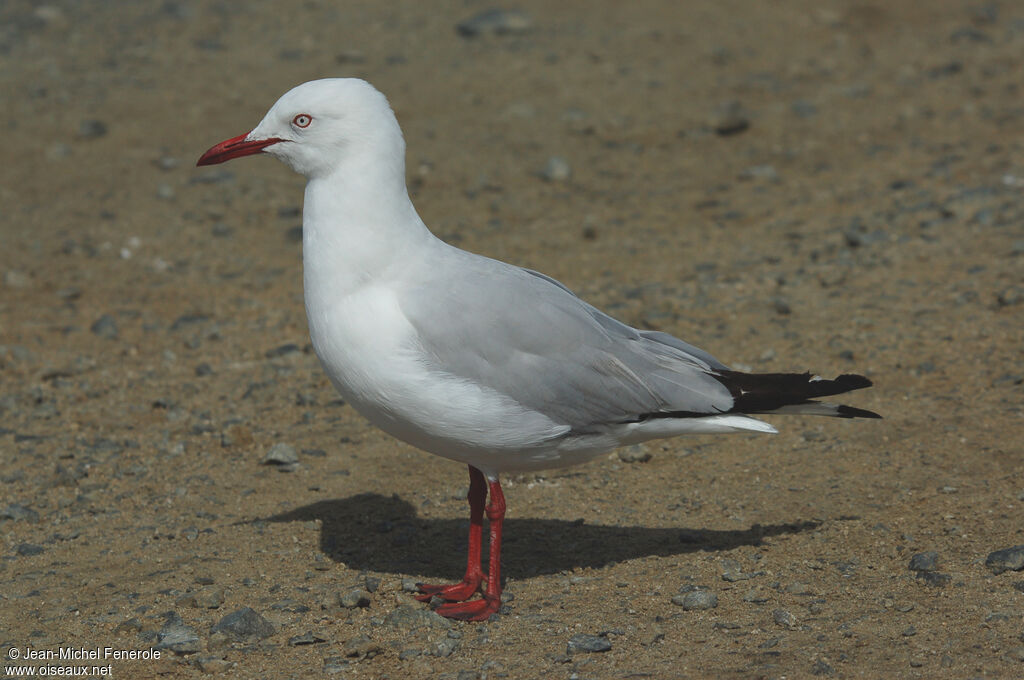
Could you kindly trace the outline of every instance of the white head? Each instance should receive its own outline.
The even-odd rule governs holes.
[[[404,180],[404,143],[399,126],[385,96],[364,80],[335,78],[310,81],[295,87],[280,98],[251,132],[222,142],[209,149],[198,161],[196,165],[212,165],[243,156],[263,152],[277,157],[299,173],[311,179],[329,175],[345,163],[397,165],[397,169]]]

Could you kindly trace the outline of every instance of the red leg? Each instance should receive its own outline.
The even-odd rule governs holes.
[[[500,482],[496,479],[489,482],[490,501],[486,509],[490,529],[489,566],[487,584],[481,599],[464,602],[453,602],[440,605],[435,611],[439,614],[449,618],[472,621],[480,621],[488,619],[491,615],[498,612],[501,604],[501,592],[500,563],[502,528],[506,506]]]
[[[428,601],[435,595],[449,601],[465,601],[476,593],[484,579],[481,567],[482,539],[482,521],[487,493],[487,485],[484,475],[476,468],[469,466],[470,484],[468,499],[471,511],[467,567],[463,581],[453,585],[438,585],[416,584],[422,594],[415,596],[421,601]]]

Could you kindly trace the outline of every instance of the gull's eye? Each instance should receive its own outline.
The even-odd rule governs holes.
[[[307,128],[311,124],[312,120],[311,116],[303,113],[295,116],[292,121],[293,125],[299,128]]]

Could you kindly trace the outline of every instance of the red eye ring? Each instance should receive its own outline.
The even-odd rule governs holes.
[[[312,121],[312,117],[307,114],[301,113],[293,117],[292,124],[299,128],[306,128],[310,125]]]

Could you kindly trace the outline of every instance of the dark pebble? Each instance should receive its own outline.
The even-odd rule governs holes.
[[[712,119],[712,126],[716,134],[720,136],[732,136],[746,131],[750,126],[750,121],[739,102],[731,101],[720,106],[714,113]]]
[[[1024,545],[1019,545],[1013,547],[995,551],[989,554],[986,560],[986,566],[995,574],[999,574],[1010,570],[1017,571],[1024,570]]]
[[[292,354],[301,353],[301,348],[296,344],[292,343],[288,343],[272,349],[265,352],[265,357],[269,359],[278,357],[287,356]]]
[[[293,646],[302,646],[326,642],[330,639],[322,634],[309,631],[304,634],[295,636],[288,640],[288,645]]]
[[[581,633],[572,636],[567,643],[566,653],[571,655],[580,652],[588,653],[607,652],[613,647],[607,638]]]
[[[350,590],[342,594],[338,600],[340,605],[345,608],[364,608],[369,606],[371,602],[370,593],[363,588],[359,587]]]
[[[227,615],[211,628],[211,634],[219,632],[224,633],[236,641],[247,641],[253,639],[260,639],[268,637],[274,634],[274,628],[265,618],[249,607],[244,607]]]
[[[383,625],[389,628],[405,631],[421,628],[446,629],[451,627],[451,622],[432,611],[409,605],[400,605],[386,615],[384,619]]]
[[[908,567],[911,570],[917,572],[934,572],[938,570],[939,562],[937,551],[928,551],[913,555],[910,560]]]
[[[12,504],[0,510],[0,520],[7,520],[35,522],[39,520],[39,514],[35,511],[29,508],[19,504]]]
[[[941,587],[950,583],[952,579],[951,575],[938,572],[917,572],[916,578],[927,585],[935,587]]]
[[[834,671],[832,666],[823,660],[818,659],[813,665],[811,671],[812,675],[821,676],[833,675]]]
[[[683,607],[687,611],[696,611],[712,609],[718,607],[718,598],[716,593],[704,590],[695,590],[682,595],[677,595],[672,598],[673,603]]]
[[[113,317],[108,314],[104,314],[90,326],[91,332],[97,336],[109,339],[116,339],[118,336],[118,327]]]
[[[41,554],[46,550],[43,547],[35,544],[27,543],[22,543],[17,546],[15,551],[18,556],[33,556]]]
[[[106,135],[108,131],[107,125],[102,121],[94,119],[80,121],[78,132],[79,139],[97,139]]]

